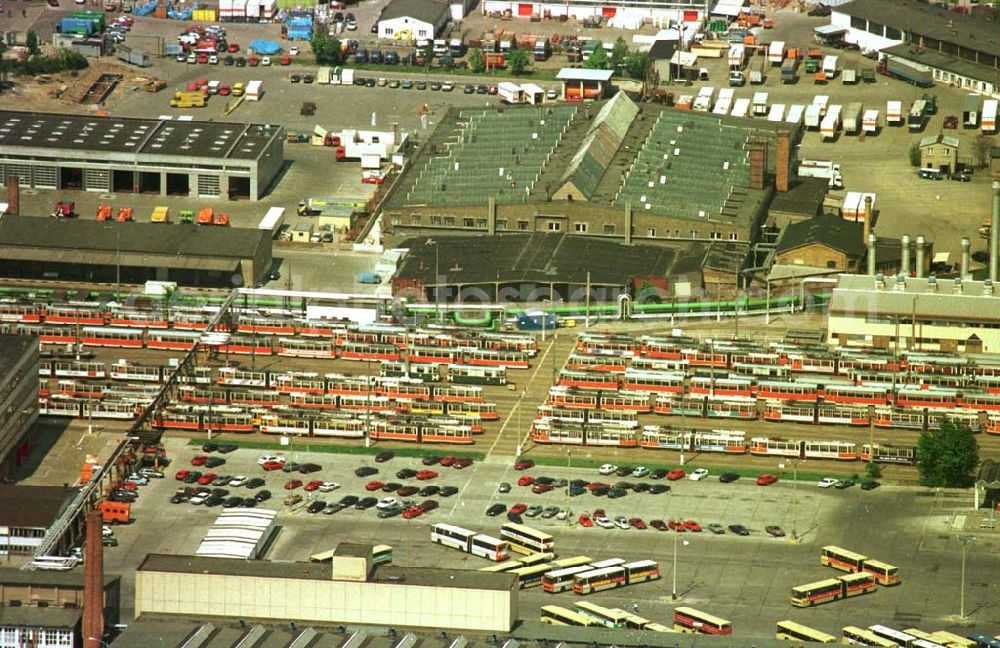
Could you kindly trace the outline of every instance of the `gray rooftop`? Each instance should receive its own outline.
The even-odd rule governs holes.
[[[610,70],[605,70],[578,68],[562,68],[557,75],[557,80],[570,81],[600,81],[605,82],[609,81],[614,72]]]
[[[938,135],[930,135],[925,137],[920,140],[919,145],[921,148],[927,146],[935,145],[940,143],[955,148],[959,148],[959,142],[958,138],[950,135],[936,134]]]
[[[449,12],[448,5],[434,0],[392,0],[383,9],[380,20],[388,20],[403,17],[411,18],[436,25],[444,19]]]
[[[43,486],[2,484],[0,488],[0,526],[6,527],[46,529],[57,517],[78,492],[77,490],[60,486]],[[30,502],[31,506],[26,506],[24,502]]]
[[[256,159],[264,149],[267,142],[280,131],[280,127],[270,125],[229,123],[225,122],[156,120],[118,117],[99,117],[88,115],[54,114],[7,111],[0,111],[0,152],[28,148],[50,149],[58,151],[87,151],[135,155],[182,156],[206,158]]]
[[[989,295],[984,281],[960,281],[953,279],[907,278],[901,284],[896,277],[884,276],[882,288],[877,285],[877,277],[868,275],[840,275],[838,286],[834,290],[830,305],[830,314],[844,316],[878,314],[885,316],[896,315],[910,317],[915,313],[917,318],[940,318],[952,321],[984,321],[995,322],[1000,320],[1000,292],[993,285],[994,293]]]
[[[37,340],[30,336],[17,335],[11,334],[0,334],[0,374],[5,374],[8,369],[24,355],[26,351],[33,347],[37,349]]]
[[[0,585],[13,586],[23,585],[48,586],[69,589],[84,589],[84,575],[82,570],[62,572],[50,571],[28,571],[12,568],[1,568],[0,573]],[[106,586],[120,580],[120,576],[112,574],[105,573],[104,580]]]
[[[80,622],[83,612],[82,608],[20,606],[16,607],[0,606],[0,626],[23,626],[50,628],[72,629]]]
[[[943,8],[912,0],[854,0],[846,4],[835,7],[834,11],[889,26],[918,35],[925,35],[944,42],[953,43],[961,47],[1000,56],[1000,29],[997,25],[976,17],[950,12]]]
[[[137,568],[139,572],[165,572],[195,574],[211,574],[328,581],[332,580],[332,563],[298,563],[234,560],[230,559],[160,554],[149,554]],[[390,584],[507,591],[515,587],[514,575],[501,573],[493,574],[470,570],[460,570],[429,568],[404,568],[388,565],[381,565],[369,581]]]
[[[901,44],[881,49],[882,53],[922,65],[947,71],[973,79],[989,82],[995,85],[1000,85],[1000,71],[968,60],[944,54],[937,51],[917,48],[908,44]]]

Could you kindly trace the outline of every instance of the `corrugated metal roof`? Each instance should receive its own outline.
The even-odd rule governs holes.
[[[834,289],[830,305],[830,314],[868,316],[872,315],[912,317],[915,312],[917,319],[930,318],[953,322],[970,321],[1000,321],[1000,292],[995,291],[990,295],[982,281],[957,281],[953,279],[907,278],[901,283],[893,276],[884,277],[883,287],[878,287],[876,277],[868,275],[841,275],[838,287]]]
[[[602,70],[578,68],[562,68],[557,75],[557,79],[561,80],[592,81],[600,81],[607,82],[614,73],[610,70]]]

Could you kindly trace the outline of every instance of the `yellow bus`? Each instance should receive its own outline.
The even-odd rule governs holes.
[[[520,590],[541,585],[544,573],[550,572],[552,568],[550,563],[543,563],[529,566],[516,568],[507,573],[514,574],[517,578]]]
[[[594,620],[601,625],[610,628],[622,628],[626,626],[627,618],[628,615],[623,610],[607,608],[587,601],[574,602],[575,611]]]
[[[648,622],[642,629],[650,631],[665,633],[676,633],[677,631],[669,627],[653,622]]]
[[[919,629],[913,628],[907,628],[902,631],[919,639],[930,641],[935,641],[932,633],[926,632]]]
[[[973,640],[943,630],[932,633],[928,640],[953,648],[974,648],[978,644]]]
[[[821,564],[825,566],[830,566],[836,569],[847,572],[856,572],[861,570],[867,557],[839,547],[830,545],[832,546],[826,546],[821,549]]]
[[[391,563],[393,558],[393,547],[389,545],[377,545],[373,547],[372,554],[372,561],[374,565],[377,565],[387,563]]]
[[[508,542],[511,549],[520,553],[529,554],[543,552],[552,552],[554,547],[554,540],[552,535],[521,524],[509,522],[502,524],[500,531],[500,538]]]
[[[599,625],[597,622],[583,615],[559,606],[552,605],[548,605],[541,608],[540,620],[545,623],[561,626],[576,626],[587,627]]]
[[[862,570],[873,575],[878,583],[884,586],[892,586],[901,583],[897,567],[888,564],[874,559],[866,559],[862,566]]]
[[[499,573],[511,571],[524,566],[520,560],[514,559],[481,568],[477,571],[481,571],[491,573]]]
[[[808,607],[838,600],[844,597],[843,591],[844,587],[841,580],[832,578],[795,587],[791,591],[791,605],[798,607]]]
[[[868,631],[879,637],[890,641],[896,646],[903,648],[911,648],[913,642],[918,640],[916,637],[890,627],[879,624],[875,624],[868,627]]]
[[[582,555],[558,559],[550,561],[550,566],[554,569],[562,569],[590,565],[592,562],[592,558]]]
[[[776,623],[776,638],[780,640],[785,640],[802,641],[824,643],[832,643],[836,641],[836,637],[827,634],[809,627],[790,620],[783,620]]]
[[[732,625],[730,621],[709,614],[689,607],[679,607],[674,609],[673,622],[673,628],[681,632],[720,635],[732,635]]]
[[[875,576],[865,571],[842,575],[837,578],[843,585],[843,596],[847,598],[867,593],[873,591],[877,588]]]
[[[892,641],[881,637],[868,630],[852,626],[847,626],[842,629],[842,643],[855,645],[872,646],[878,648],[897,648],[897,644]]]

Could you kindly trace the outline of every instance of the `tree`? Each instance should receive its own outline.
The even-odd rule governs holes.
[[[921,163],[921,154],[919,146],[917,143],[913,143],[910,147],[908,152],[909,156],[909,161],[912,167],[919,167]]]
[[[629,52],[627,44],[623,38],[619,37],[614,43],[610,58],[610,69],[617,71],[619,71],[624,64]]]
[[[938,429],[922,432],[919,437],[917,449],[918,458],[917,463],[920,484],[925,486],[940,487],[968,487],[974,483],[974,473],[979,463],[977,445],[971,430],[963,423],[945,418]]]
[[[992,150],[995,145],[995,141],[993,136],[982,134],[978,134],[973,141],[973,158],[977,167],[984,168],[988,166],[991,158]]]
[[[469,68],[475,73],[482,73],[485,69],[485,61],[483,53],[481,49],[475,48],[468,53],[468,60]]]
[[[524,49],[517,48],[511,50],[507,58],[507,64],[512,74],[517,75],[523,74],[531,63],[531,59]]]
[[[649,56],[648,52],[631,52],[625,57],[624,66],[627,73],[631,78],[641,80],[645,78],[649,62]]]
[[[28,31],[26,39],[26,47],[28,48],[30,56],[33,56],[39,53],[39,40],[37,34],[33,31]]]
[[[0,39],[0,91],[4,90],[4,85],[6,80],[6,76],[9,65],[9,63],[3,56],[7,49],[7,46],[4,40]]]
[[[596,47],[590,55],[588,59],[583,63],[583,67],[587,69],[608,69],[609,61],[608,54],[600,41],[596,41]]]
[[[321,30],[314,32],[313,36],[310,42],[317,64],[326,65],[336,65],[341,63],[341,44],[339,39],[330,36]]]
[[[866,477],[873,480],[881,478],[882,474],[881,468],[878,464],[873,461],[869,461],[866,465]]]

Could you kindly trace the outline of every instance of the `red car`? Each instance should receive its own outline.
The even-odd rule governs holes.
[[[268,471],[273,471],[280,470],[284,467],[284,462],[278,461],[269,461],[262,464],[263,470]]]
[[[578,521],[580,526],[588,528],[593,527],[594,524],[591,518],[588,514],[584,513],[579,516]]]
[[[513,469],[520,471],[524,470],[529,469],[535,466],[535,462],[531,459],[523,459],[516,462]]]
[[[523,475],[518,479],[517,484],[520,486],[529,486],[533,484],[534,480],[533,476],[527,475]]]
[[[441,466],[448,467],[453,465],[457,458],[453,456],[447,456],[442,458],[439,462]]]
[[[303,485],[303,481],[296,479],[291,479],[283,485],[286,490],[291,490],[299,488]]]
[[[186,469],[181,469],[176,472],[175,477],[176,481],[183,481],[190,473],[190,471]]]
[[[207,472],[198,479],[198,483],[202,485],[209,485],[218,478],[218,474],[211,472]]]
[[[239,51],[239,45],[236,43],[228,43],[227,50],[230,53],[235,53]]]
[[[535,484],[532,488],[532,492],[536,494],[541,494],[549,492],[555,489],[552,484],[539,484]]]
[[[605,509],[601,508],[597,508],[599,509],[595,509],[592,515],[595,518],[606,517]]]
[[[512,513],[517,515],[521,515],[527,510],[528,506],[523,503],[516,503],[509,509],[509,513]]]
[[[309,491],[314,491],[318,490],[320,486],[324,483],[323,480],[312,480],[304,485],[304,490]]]
[[[432,499],[428,499],[421,503],[419,506],[423,512],[429,512],[434,510],[438,508],[438,502]]]
[[[418,480],[430,480],[435,478],[439,475],[436,471],[430,470],[421,470],[416,473],[415,478]]]
[[[641,530],[645,530],[647,527],[646,523],[640,518],[634,517],[628,520],[630,527]]]
[[[260,61],[260,59],[254,56],[252,56],[248,58],[248,65],[252,67],[255,67],[259,65]]]
[[[775,475],[764,473],[759,475],[755,483],[760,486],[766,486],[774,483],[778,481],[778,479]]]
[[[207,54],[198,54],[196,59],[199,64],[207,64],[209,59]]]
[[[404,519],[410,519],[418,517],[424,513],[423,509],[417,506],[411,506],[404,510],[401,516]]]
[[[459,457],[461,458],[456,458],[452,464],[452,467],[458,469],[462,469],[471,465],[472,465],[473,461],[472,459],[463,457]]]
[[[587,485],[587,490],[593,491],[599,488],[610,488],[609,484],[601,482],[592,482]]]
[[[208,458],[206,455],[196,455],[191,461],[192,466],[200,466],[204,465]]]
[[[685,470],[680,468],[676,468],[667,473],[667,479],[673,481],[682,479],[686,474]]]
[[[288,55],[283,55],[279,60],[280,65],[285,66],[290,65],[291,61],[291,57]]]
[[[702,528],[696,521],[692,520],[687,520],[684,522],[684,526],[688,531],[697,532],[701,532]]]
[[[381,489],[385,485],[382,481],[374,480],[370,482],[364,486],[367,491],[375,491]]]
[[[669,528],[677,532],[684,532],[687,530],[685,526],[684,521],[671,519],[667,523]]]

